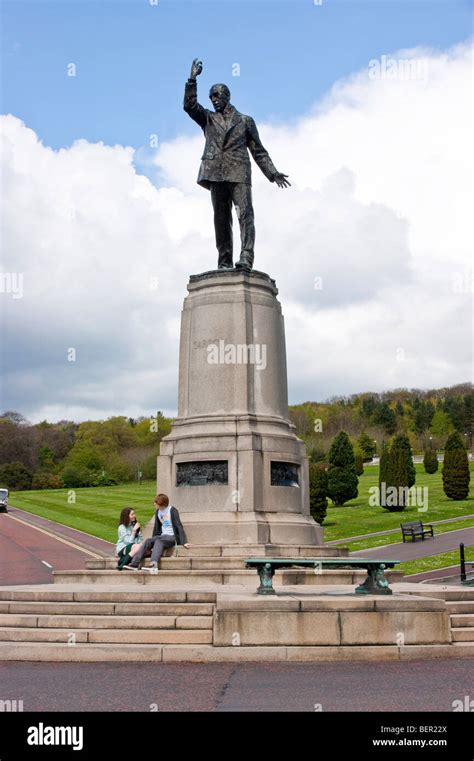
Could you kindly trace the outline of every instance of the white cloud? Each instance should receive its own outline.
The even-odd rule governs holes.
[[[422,60],[423,79],[370,79],[369,69],[336,84],[323,102],[289,126],[259,125],[260,134],[277,167],[291,176],[292,188],[284,191],[269,183],[253,164],[257,238],[255,267],[276,277],[286,321],[290,400],[320,399],[333,394],[404,386],[431,387],[464,381],[471,376],[471,293],[454,288],[454,277],[468,273],[472,241],[468,205],[472,198],[472,114],[470,106],[471,50],[466,44],[441,54],[424,50],[404,51],[397,56]],[[134,149],[79,141],[57,152],[43,145],[32,130],[11,115],[2,118],[3,271],[24,274],[24,298],[15,300],[8,292],[0,295],[4,320],[4,407],[15,408],[33,419],[83,418],[119,414],[149,414],[157,409],[176,410],[179,317],[189,275],[216,267],[210,195],[195,184],[203,143],[202,133],[161,145],[154,158],[159,188],[134,169]],[[76,348],[77,362],[67,362],[67,348]],[[317,277],[322,278],[322,291],[314,288]]]

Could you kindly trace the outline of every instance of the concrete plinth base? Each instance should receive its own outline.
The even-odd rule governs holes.
[[[169,495],[171,503],[178,507],[189,541],[193,543],[246,545],[250,544],[319,545],[323,543],[323,530],[311,517],[309,508],[308,467],[304,443],[298,439],[288,416],[286,354],[283,318],[274,281],[265,273],[221,270],[191,277],[182,313],[180,347],[178,416],[169,435],[162,440],[158,462],[157,489]]]

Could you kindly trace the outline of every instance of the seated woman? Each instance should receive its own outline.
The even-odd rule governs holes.
[[[116,546],[116,551],[119,558],[117,569],[121,571],[124,567],[130,563],[133,557],[139,550],[142,540],[142,534],[141,527],[136,518],[135,511],[131,508],[125,508],[121,511],[120,518],[120,524],[118,528],[118,540]]]

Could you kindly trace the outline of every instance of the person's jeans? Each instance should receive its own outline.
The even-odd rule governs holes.
[[[151,551],[151,560],[155,562],[159,563],[164,550],[175,545],[175,538],[167,535],[158,535],[145,540],[141,547],[134,556],[130,565],[136,568],[144,558],[149,556]]]

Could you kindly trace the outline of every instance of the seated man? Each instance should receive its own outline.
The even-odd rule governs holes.
[[[170,506],[168,496],[164,494],[158,494],[153,502],[157,508],[155,516],[155,522],[152,537],[144,541],[134,556],[132,561],[126,568],[130,570],[140,570],[143,559],[149,555],[151,550],[151,562],[150,567],[152,572],[157,572],[159,562],[165,548],[171,547],[177,544],[189,548],[184,530],[179,515],[178,511],[174,506]]]

